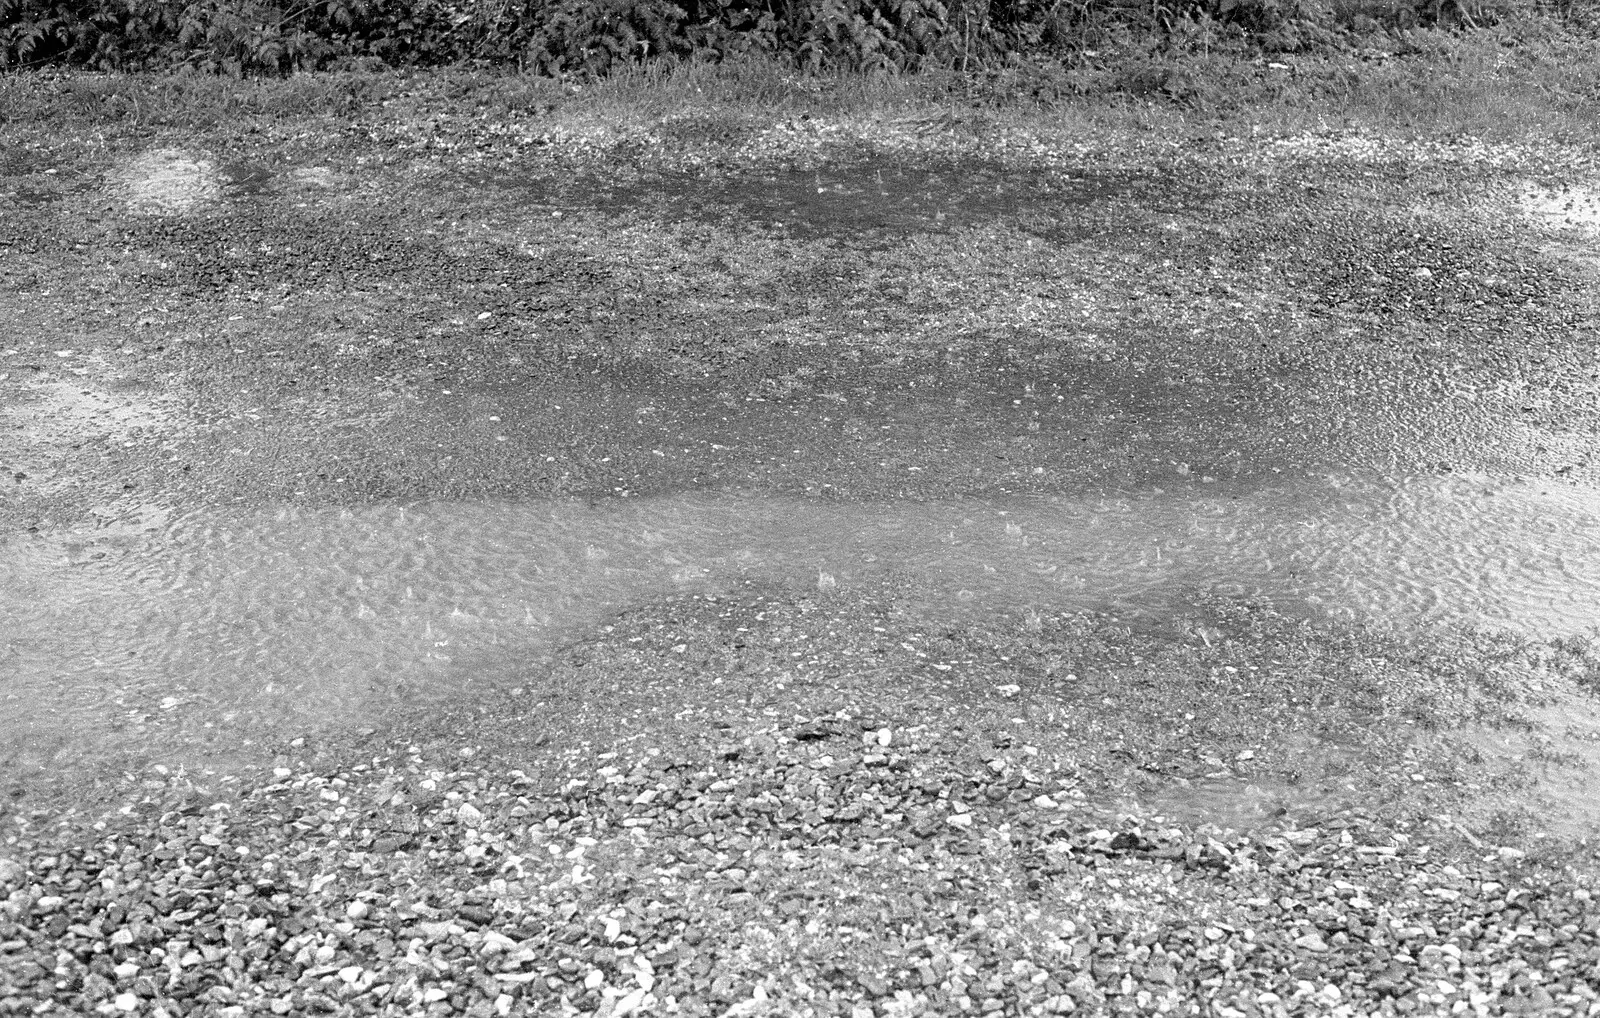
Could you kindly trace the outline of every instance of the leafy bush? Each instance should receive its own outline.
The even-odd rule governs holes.
[[[1270,52],[1338,48],[1351,36],[1437,26],[1496,24],[1519,0],[1078,0],[298,0],[0,0],[0,69],[59,64],[106,70],[177,68],[242,75],[381,64],[435,66],[474,62],[564,76],[602,76],[623,63],[692,57],[724,60],[759,55],[802,68],[893,72],[935,67],[972,71],[1062,60],[1103,49],[1147,52],[1230,47]],[[1532,0],[1578,22],[1593,17],[1597,0]]]

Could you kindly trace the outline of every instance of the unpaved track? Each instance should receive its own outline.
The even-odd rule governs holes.
[[[1065,137],[1046,124],[978,115],[604,122],[569,109],[503,121],[374,109],[341,118],[266,119],[150,134],[12,125],[0,182],[0,310],[22,326],[0,346],[9,580],[23,635],[0,645],[35,714],[13,728],[18,809],[90,789],[132,809],[128,845],[180,836],[174,795],[201,810],[219,796],[260,833],[275,794],[440,769],[422,790],[379,784],[393,816],[347,825],[369,853],[391,823],[428,882],[456,851],[526,854],[544,838],[599,839],[591,858],[703,848],[741,874],[724,888],[695,868],[684,884],[782,946],[818,932],[762,913],[767,881],[804,881],[786,851],[904,847],[976,908],[986,879],[1047,887],[1033,917],[1054,931],[964,975],[940,919],[923,937],[931,978],[869,936],[853,971],[801,987],[754,978],[766,961],[748,951],[676,948],[687,926],[630,933],[660,971],[680,962],[674,997],[692,1008],[1060,1008],[1169,997],[1244,1007],[1241,988],[1292,997],[1295,966],[1322,952],[1284,932],[1284,957],[1246,978],[1183,952],[1251,924],[1293,930],[1254,904],[1231,928],[1200,903],[1236,894],[1204,881],[1182,893],[1155,938],[1177,961],[1097,968],[1094,951],[1132,959],[1152,929],[1064,935],[1059,919],[1083,914],[1060,869],[966,872],[945,851],[985,858],[989,836],[1067,849],[1098,825],[1169,824],[1175,856],[1119,841],[1148,876],[1182,854],[1196,824],[1319,830],[1272,850],[1327,842],[1354,860],[1337,831],[1408,853],[1416,838],[1521,872],[1497,847],[1576,835],[1596,819],[1594,798],[1571,765],[1592,756],[1594,660],[1575,642],[1583,576],[1567,583],[1567,615],[1531,609],[1509,620],[1520,638],[1426,626],[1426,613],[1254,595],[1238,576],[1190,576],[1145,607],[992,591],[965,577],[989,552],[956,556],[948,584],[910,555],[847,573],[811,550],[750,563],[732,554],[769,522],[733,524],[727,563],[676,544],[620,564],[607,520],[625,499],[645,516],[687,492],[891,513],[896,504],[1031,506],[1028,496],[1138,508],[1269,502],[1275,491],[1350,489],[1354,513],[1399,482],[1401,514],[1501,489],[1581,520],[1595,505],[1595,238],[1583,153],[1331,135],[1266,139],[1202,133]],[[416,696],[390,674],[320,674],[316,643],[281,644],[329,701],[384,705],[373,715],[317,716],[315,688],[242,718],[202,690],[117,677],[170,674],[225,641],[271,666],[274,641],[314,634],[320,612],[349,609],[355,658],[383,601],[273,584],[280,565],[228,572],[250,519],[291,519],[312,549],[396,505],[488,513],[477,532],[498,535],[495,506],[550,504],[585,548],[553,568],[551,585],[627,564],[636,589],[540,603],[538,638],[505,646],[499,590],[456,592],[476,658]],[[293,968],[246,980],[202,1006],[664,1007],[600,918],[640,896],[631,878],[587,887],[575,869],[511,888],[478,880],[443,908],[577,910],[599,923],[569,967],[541,932],[523,946],[548,993],[448,975],[405,981],[371,960],[379,938],[340,940],[327,959],[278,923],[270,951],[311,952]],[[778,814],[726,812],[713,799],[572,801],[567,771],[599,788],[597,753],[637,762],[642,791],[678,780],[642,746],[709,767],[742,798],[767,789]],[[242,605],[220,620],[133,622],[130,642],[160,648],[150,671],[72,641],[98,611],[128,612],[146,573],[200,603]],[[1447,994],[1404,965],[1362,1005],[1408,999],[1414,1008],[1574,993],[1573,962],[1549,966],[1550,988],[1493,974],[1489,951]],[[1397,953],[1353,927],[1303,995],[1330,1009]],[[1446,526],[1423,558],[1451,559],[1450,541],[1506,542],[1485,587],[1519,584],[1538,528]],[[209,985],[30,985],[36,999],[198,1006]],[[477,825],[456,801],[494,800],[513,766],[541,776],[523,810]],[[89,655],[51,696],[91,691],[91,728],[62,723],[42,690],[61,653]],[[928,767],[868,781],[872,737],[914,740]],[[828,776],[825,806],[784,814],[800,766]],[[275,892],[330,925],[342,906],[290,880]],[[24,939],[48,928],[52,908],[13,896]],[[219,546],[207,587],[168,564]],[[378,588],[405,547],[349,572]],[[1272,871],[1262,902],[1296,891],[1299,866]],[[1578,914],[1570,885],[1539,934]],[[1251,864],[1189,862],[1233,880]],[[996,519],[997,540],[1026,540],[1024,526]],[[789,759],[796,744],[833,753],[829,761]]]

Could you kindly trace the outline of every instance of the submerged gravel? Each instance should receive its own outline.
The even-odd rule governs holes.
[[[1087,802],[1028,745],[1000,745],[971,760],[921,731],[846,712],[711,737],[697,752],[624,748],[530,774],[504,770],[466,746],[447,759],[417,746],[325,773],[287,767],[231,802],[141,802],[92,825],[26,828],[0,850],[0,1014],[596,1014],[838,1015],[1139,1013],[1208,1014],[1600,1013],[1600,920],[1584,880],[1489,845],[1462,859],[1421,836],[1350,816],[1311,828],[1244,835],[1105,813]]]

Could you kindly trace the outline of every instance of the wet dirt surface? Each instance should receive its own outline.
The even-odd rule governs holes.
[[[770,586],[798,604],[837,596],[884,604],[963,632],[999,619],[1023,640],[1029,618],[1135,617],[1165,697],[1189,683],[1185,654],[1229,647],[1227,634],[1175,621],[1208,596],[1262,605],[1304,624],[1293,640],[1332,648],[1355,626],[1402,647],[1448,647],[1463,672],[1539,672],[1527,654],[1486,664],[1452,634],[1468,624],[1508,629],[1528,646],[1588,632],[1600,611],[1595,316],[1589,183],[1497,161],[1292,156],[1241,163],[1220,146],[1153,163],[896,155],[730,160],[709,170],[622,152],[484,159],[358,136],[240,128],[102,147],[34,139],[0,163],[0,305],[18,328],[0,342],[0,607],[14,619],[0,652],[7,763],[16,797],[166,760],[231,772],[270,761],[288,739],[419,726],[443,703],[500,711],[558,679],[562,647],[613,638],[617,612],[670,613],[682,599]],[[1200,819],[1256,824],[1318,797],[1278,770],[1234,774],[1241,743],[1190,775],[1168,775],[1138,794]],[[1399,756],[1404,740],[1373,734],[1325,745],[1286,728],[1271,752],[1299,746],[1328,774]],[[1111,683],[1118,669],[1064,636],[1076,677]],[[1450,716],[1467,742],[1501,730],[1476,715]],[[1327,809],[1372,793],[1331,780]]]
[[[830,596],[870,592],[893,580],[902,600],[964,623],[1023,608],[1061,613],[1118,611],[1143,630],[1161,630],[1187,599],[1207,591],[1269,601],[1293,610],[1402,628],[1467,621],[1536,633],[1586,628],[1600,594],[1599,507],[1514,489],[1488,493],[1470,484],[1381,492],[1324,482],[1313,487],[1221,492],[1211,499],[1031,499],[953,507],[938,503],[865,506],[726,494],[594,504],[565,501],[392,503],[361,510],[304,510],[152,516],[14,544],[0,584],[12,626],[6,700],[28,706],[0,721],[0,732],[32,771],[148,740],[153,717],[177,724],[197,743],[227,742],[227,733],[287,729],[314,734],[402,720],[423,705],[524,685],[567,634],[599,626],[616,609],[697,591],[723,591],[754,578]],[[1505,539],[1528,518],[1540,521],[1530,544]]]
[[[643,173],[628,181],[587,181],[576,187],[529,186],[503,175],[467,178],[469,184],[507,190],[533,204],[549,200],[612,218],[645,215],[660,222],[765,227],[801,241],[827,240],[854,250],[883,251],[915,235],[947,236],[1000,221],[1035,225],[1042,240],[1063,244],[1115,229],[1107,210],[1119,200],[1148,214],[1174,213],[1202,206],[1211,197],[1165,177],[1128,172],[1022,172],[978,164],[910,165],[897,161],[871,159],[842,165],[760,174]]]

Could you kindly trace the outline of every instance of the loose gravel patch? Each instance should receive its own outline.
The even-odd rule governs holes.
[[[7,845],[0,869],[1,1014],[768,1014],[835,1015],[1142,1013],[1206,1014],[1600,1013],[1600,918],[1592,908],[1592,884],[1530,862],[1510,847],[1454,860],[1414,834],[1357,819],[1251,837],[1100,814],[1038,775],[1045,764],[1020,745],[973,766],[910,732],[842,713],[724,739],[701,753],[605,752],[579,766],[535,775],[478,765],[468,747],[451,759],[404,751],[326,774],[287,768],[231,805],[138,806],[80,833],[37,831]]]
[[[1189,768],[1291,788],[1313,757],[1292,750],[1296,732],[1336,736],[1336,717],[1365,713],[1476,717],[1490,680],[1464,684],[1450,666],[1375,658],[1376,644],[1308,645],[1289,663],[1295,683],[1250,674],[1257,652],[1284,653],[1283,620],[1234,605],[1189,620],[1201,636],[1198,656],[1139,664],[1144,643],[1113,620],[1031,618],[957,639],[914,609],[765,591],[732,598],[688,597],[627,615],[572,647],[493,712],[470,705],[403,740],[325,749],[297,740],[255,787],[220,797],[161,767],[128,785],[125,805],[100,820],[33,814],[0,846],[0,1014],[847,1015],[1600,1013],[1600,917],[1592,910],[1593,876],[1555,853],[1490,844],[1444,820],[1453,784],[1444,757],[1372,740],[1354,753],[1370,780],[1346,787],[1346,801],[1285,810],[1247,832],[1196,822],[1147,803],[1180,799]],[[1161,772],[1166,797],[1137,777]],[[1181,675],[1200,675],[1185,702]]]

